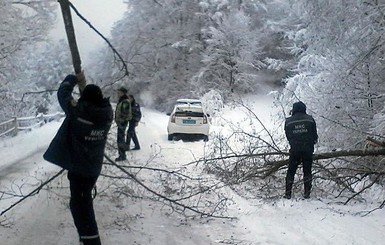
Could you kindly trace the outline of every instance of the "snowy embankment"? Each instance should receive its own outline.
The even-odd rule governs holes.
[[[383,235],[385,228],[385,210],[379,210],[366,216],[361,216],[359,212],[371,207],[360,204],[353,206],[329,204],[325,201],[314,199],[307,200],[295,199],[289,200],[281,199],[271,202],[256,199],[247,200],[228,189],[227,193],[235,202],[228,208],[228,215],[238,219],[189,218],[179,215],[160,203],[138,198],[112,198],[104,194],[102,189],[95,200],[95,210],[103,244],[108,245],[196,245],[219,244],[283,244],[287,245],[314,244],[358,244],[384,244]],[[50,191],[43,191],[20,204],[0,218],[0,244],[5,245],[74,245],[78,244],[76,233],[68,207],[69,194],[67,176],[62,175],[49,185]],[[31,132],[19,134],[16,138],[8,138],[0,141],[0,190],[3,194],[0,200],[0,210],[3,210],[20,197],[10,197],[7,193],[26,193],[61,169],[42,160],[42,155],[61,123],[53,122]],[[142,150],[128,153],[128,162],[149,166],[165,166],[172,169],[190,162],[202,156],[206,150],[207,145],[202,141],[187,142],[179,141],[171,142],[167,141],[166,127],[168,118],[165,114],[149,110],[143,109],[144,118],[137,130]],[[254,106],[256,114],[266,122],[269,118],[270,100],[259,98]],[[217,118],[213,118],[212,132],[225,131],[227,124]],[[240,117],[236,108],[228,108],[223,110],[223,116],[231,120]],[[98,186],[105,187],[104,178],[100,178]],[[115,158],[115,152],[109,151],[110,158]],[[112,134],[111,142],[115,141]],[[112,133],[117,129],[113,128]]]

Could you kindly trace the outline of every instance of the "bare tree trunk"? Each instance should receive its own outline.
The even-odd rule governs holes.
[[[75,33],[72,20],[70,7],[69,2],[68,0],[58,0],[59,4],[60,2],[63,17],[65,28],[70,49],[73,63],[74,70],[76,74],[81,73],[81,61],[78,49],[76,40]]]
[[[313,160],[321,160],[341,157],[345,157],[360,156],[360,157],[367,156],[376,156],[385,155],[385,148],[381,148],[377,149],[372,149],[352,150],[348,150],[329,152],[324,153],[316,154],[313,155]],[[267,163],[264,168],[266,170],[257,169],[251,173],[250,172],[249,178],[252,175],[263,172],[262,178],[263,177],[267,177],[274,173],[287,164],[288,164],[288,159],[283,160],[268,162]]]

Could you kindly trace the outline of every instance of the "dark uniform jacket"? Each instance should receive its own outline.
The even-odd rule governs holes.
[[[314,151],[314,144],[317,142],[318,138],[316,126],[316,123],[312,116],[309,115],[304,112],[297,112],[293,111],[293,115],[285,120],[285,133],[290,145],[292,150],[299,151],[303,150],[304,151]]]
[[[65,119],[44,155],[44,159],[61,167],[77,174],[90,177],[94,177],[99,175],[101,171],[104,155],[104,151],[108,133],[113,119],[113,113],[112,108],[108,99],[104,99],[100,104],[96,105],[90,103],[86,101],[79,100],[76,106],[71,105],[72,96],[72,92],[78,81],[75,76],[69,74],[61,84],[58,91],[58,99],[60,104],[66,115]]]
[[[140,105],[134,100],[131,105],[132,111],[132,120],[130,120],[134,122],[137,123],[141,120],[142,114],[141,115]]]

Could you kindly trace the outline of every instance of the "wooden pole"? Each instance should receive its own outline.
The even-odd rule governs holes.
[[[60,4],[64,22],[67,38],[71,53],[75,74],[77,74],[81,73],[82,69],[81,68],[81,61],[79,51],[77,45],[75,33],[72,20],[71,14],[70,5],[68,0],[57,0]]]
[[[19,131],[18,126],[19,128],[17,117],[14,117],[14,124],[13,122],[14,126],[13,136],[16,136],[18,133],[18,129]]]

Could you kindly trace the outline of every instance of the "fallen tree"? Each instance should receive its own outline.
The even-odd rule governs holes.
[[[385,143],[381,141],[368,137],[366,146],[362,149],[342,150],[333,150],[329,152],[318,153],[313,155],[313,186],[318,189],[317,194],[345,198],[344,203],[346,204],[352,200],[358,198],[367,190],[378,185],[377,184],[383,185],[385,180],[385,165],[380,163],[385,159],[380,156],[385,156]],[[258,196],[262,198],[275,198],[282,195],[284,188],[284,181],[289,159],[289,153],[283,151],[261,152],[249,154],[237,154],[232,151],[229,155],[230,149],[220,151],[219,157],[213,156],[203,160],[207,166],[207,171],[216,175],[223,181],[233,187],[235,190],[245,188],[252,192],[251,196]],[[294,187],[302,191],[302,171],[297,171],[297,180]],[[262,144],[251,150],[256,151],[255,149],[275,150],[274,148]],[[227,145],[222,142],[221,145]]]
[[[222,157],[211,158],[197,161],[198,162],[203,161],[208,164],[213,163],[219,161],[223,161],[227,160],[232,161],[233,165],[229,172],[237,171],[240,178],[236,182],[245,181],[254,178],[266,178],[281,170],[287,166],[289,160],[288,158],[280,160],[268,160],[267,157],[275,156],[276,157],[286,157],[290,154],[286,152],[265,152],[267,153],[250,154],[234,155],[230,155]],[[330,159],[348,157],[352,157],[385,156],[385,148],[381,148],[377,149],[369,149],[347,150],[336,151],[314,154],[313,157],[313,161]],[[246,170],[243,174],[239,175],[239,171],[245,170],[242,165],[250,167],[250,161],[254,165]],[[222,168],[219,168],[222,173],[226,171]]]
[[[323,153],[314,154],[313,159],[314,161],[318,160],[322,160],[335,158],[348,157],[355,157],[378,156],[385,156],[385,148],[381,148],[379,149],[371,149],[351,150],[347,150],[335,151]],[[267,161],[264,168],[248,174],[245,178],[251,178],[256,176],[260,177],[265,178],[269,176],[275,172],[281,169],[287,165],[289,158],[284,160],[272,161],[271,162]],[[287,153],[284,154],[287,155]]]

